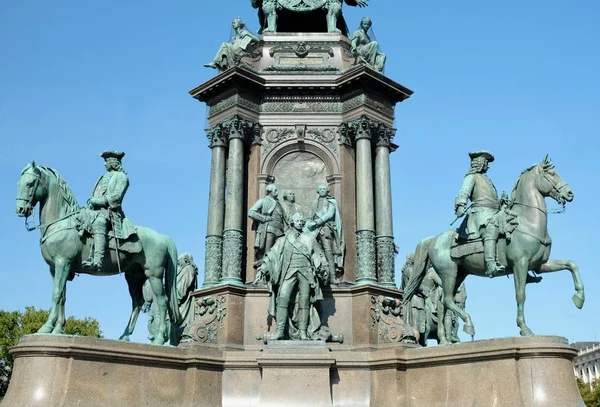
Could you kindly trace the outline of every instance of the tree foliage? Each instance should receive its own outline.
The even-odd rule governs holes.
[[[0,400],[3,398],[7,390],[13,366],[13,359],[9,352],[9,348],[16,345],[21,338],[25,335],[36,333],[39,329],[47,320],[49,312],[44,310],[37,310],[33,307],[26,307],[25,312],[17,311],[8,311],[0,310]],[[102,334],[97,319],[91,318],[77,319],[73,317],[69,317],[65,322],[65,326],[64,333],[70,335],[76,335],[101,338]]]
[[[600,407],[600,383],[597,381],[592,382],[592,385],[585,383],[577,377],[577,383],[582,399],[587,407]]]

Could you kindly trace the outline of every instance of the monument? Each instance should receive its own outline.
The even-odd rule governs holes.
[[[511,195],[500,198],[484,172],[494,156],[482,150],[471,154],[473,164],[454,203],[457,217],[469,216],[463,227],[420,241],[403,274],[402,289],[397,288],[389,155],[395,152],[395,108],[414,92],[382,74],[387,58],[369,33],[373,22],[367,17],[350,25],[360,28],[351,34],[342,13],[343,0],[251,0],[251,6],[258,10],[260,27],[256,36],[238,17],[233,20],[234,39],[219,46],[215,58],[205,66],[216,69],[215,77],[191,90],[189,95],[208,106],[207,140],[212,153],[202,285],[195,289],[196,268],[190,254],[179,257],[171,239],[132,225],[135,239],[124,235],[111,221],[115,212],[125,221],[120,205],[126,186],[124,170],[111,159],[108,172],[120,172],[100,180],[87,209],[81,210],[57,170],[31,163],[22,171],[17,194],[17,215],[28,218],[37,204],[50,199],[67,203],[42,206],[42,247],[60,234],[45,234],[53,226],[77,218],[78,228],[64,230],[70,241],[58,247],[78,253],[52,264],[55,294],[50,317],[42,332],[60,334],[65,304],[64,287],[73,269],[104,275],[124,271],[132,293],[133,311],[122,340],[131,334],[138,313],[155,305],[150,333],[154,344],[163,344],[169,337],[176,348],[54,335],[27,336],[12,350],[16,368],[3,406],[135,406],[426,406],[583,406],[573,377],[572,362],[577,353],[563,337],[533,337],[523,317],[524,292],[529,270],[541,273],[567,268],[573,273],[576,306],[584,305],[583,286],[575,263],[549,260],[551,241],[547,233],[545,217],[532,216],[531,208],[545,214],[545,196],[564,204],[574,197],[548,158],[522,172]],[[475,331],[459,288],[468,274],[492,277],[515,274],[521,337],[455,344],[458,319],[462,320],[467,334]],[[143,299],[144,267],[152,290]],[[447,346],[423,347],[430,336]],[[347,6],[366,6],[366,0],[344,0]],[[102,154],[120,162],[123,153]],[[108,193],[114,177],[120,187]],[[125,243],[140,244],[125,252]],[[91,257],[84,268],[79,261]]]

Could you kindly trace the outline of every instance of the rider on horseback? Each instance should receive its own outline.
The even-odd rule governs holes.
[[[122,200],[129,185],[128,177],[122,166],[121,160],[126,153],[113,151],[105,151],[100,156],[104,159],[107,173],[100,177],[95,186],[91,197],[86,204],[93,213],[91,224],[91,229],[93,236],[94,248],[89,258],[82,262],[82,268],[87,269],[94,269],[98,270],[102,268],[104,256],[106,249],[108,229],[112,226],[114,235],[118,239],[126,239],[130,234],[125,230],[123,221],[125,217],[121,207]]]
[[[496,246],[499,236],[499,228],[497,216],[500,210],[500,204],[496,188],[487,175],[488,164],[494,161],[494,156],[485,150],[468,153],[471,159],[471,168],[464,178],[461,188],[455,200],[455,213],[458,218],[467,215],[459,228],[459,238],[470,240],[482,238],[484,247],[484,257],[486,265],[486,275],[493,277],[503,272],[506,268],[497,261]],[[471,206],[467,213],[467,200],[471,200]]]

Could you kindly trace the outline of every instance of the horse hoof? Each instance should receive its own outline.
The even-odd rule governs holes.
[[[162,340],[158,338],[157,338],[153,340],[152,343],[154,345],[163,346],[166,341],[167,340]]]
[[[51,333],[54,335],[60,335],[64,334],[64,330],[61,328],[57,328],[53,329]]]
[[[463,331],[470,336],[473,337],[475,334],[474,326],[470,324],[465,324],[463,328]]]
[[[521,329],[520,334],[522,336],[528,337],[530,336],[534,336],[534,333],[528,328],[524,328],[526,329]]]
[[[48,324],[45,324],[36,332],[42,334],[47,334],[52,333],[54,328],[53,326]]]
[[[119,339],[119,340],[128,342],[130,341],[130,337],[127,335],[122,335]]]
[[[585,297],[583,293],[576,293],[572,298],[572,300],[575,306],[579,309],[580,309],[583,307],[585,299]]]

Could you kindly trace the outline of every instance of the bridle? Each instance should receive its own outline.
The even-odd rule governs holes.
[[[551,214],[559,214],[564,212],[566,208],[566,200],[562,196],[561,192],[563,188],[568,187],[568,184],[562,180],[556,184],[552,179],[547,176],[546,171],[542,168],[541,175],[551,186],[551,190],[549,196],[551,197],[561,204],[561,207],[557,208],[553,208],[545,209],[535,206],[516,201],[512,201],[512,205],[518,205],[531,208],[538,210],[546,215]]]
[[[39,186],[42,186],[46,191],[46,195],[48,192],[47,188],[41,183],[41,174],[33,173],[22,174],[25,175],[29,175],[34,177],[35,179],[33,186],[31,189],[31,193],[25,198],[19,197],[15,198],[19,201],[24,201],[26,204],[25,209],[29,211],[33,212],[34,207],[34,203],[36,192]],[[28,216],[25,216],[25,226],[28,231],[34,230],[40,227],[40,225],[33,227],[29,225],[28,220]]]

